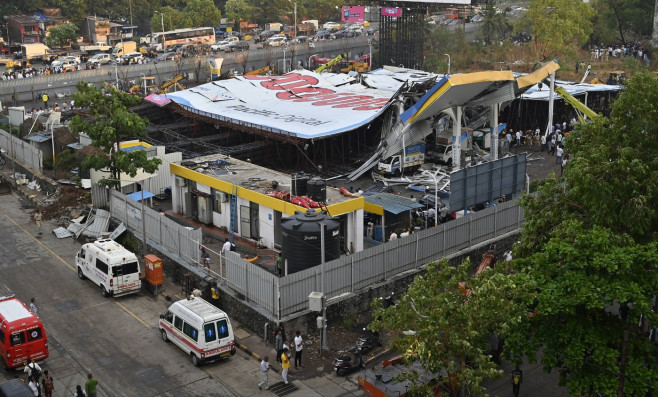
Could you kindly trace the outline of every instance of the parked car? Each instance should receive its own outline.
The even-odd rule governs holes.
[[[161,61],[166,61],[181,58],[181,54],[176,52],[168,52],[159,55],[156,57],[156,61],[160,62]]]
[[[330,21],[323,24],[323,28],[325,29],[332,30],[338,30],[342,27],[341,26],[339,23],[333,22]]]
[[[220,41],[215,44],[210,46],[211,50],[214,51],[225,51],[228,46],[233,43],[238,42],[239,42],[239,38],[235,37],[232,36]]]
[[[239,41],[237,42],[231,43],[225,50],[225,52],[246,51],[250,49],[250,46],[248,42],[244,41]]]
[[[134,64],[138,63],[138,60],[142,60],[144,59],[143,55],[139,52],[131,52],[126,54],[125,54],[120,57],[117,62],[122,65],[127,65]]]
[[[51,63],[51,67],[55,69],[61,69],[68,72],[75,71],[79,68],[78,67],[79,63],[72,59],[59,59]]]
[[[379,34],[379,28],[371,27],[367,29],[366,28],[365,34],[366,36],[377,35]]]
[[[100,65],[101,64],[107,64],[111,62],[112,58],[113,57],[109,54],[103,53],[98,53],[94,55],[88,60],[88,63],[96,64]]]
[[[267,43],[268,46],[276,47],[285,45],[285,44],[287,41],[288,40],[284,37],[275,37],[277,38],[272,38],[268,39],[266,43]]]

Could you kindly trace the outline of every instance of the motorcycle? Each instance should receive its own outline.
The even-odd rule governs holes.
[[[376,346],[382,346],[382,342],[379,333],[375,331],[371,331],[364,328],[363,329],[367,334],[359,337],[356,343],[356,347],[363,353],[367,352]]]
[[[348,354],[335,358],[333,362],[333,366],[338,376],[343,376],[349,373],[357,371],[364,368],[364,364],[361,353],[361,348],[356,347],[347,351]]]

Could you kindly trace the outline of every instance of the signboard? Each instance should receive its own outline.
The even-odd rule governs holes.
[[[155,94],[151,94],[144,98],[144,99],[161,107],[166,105],[170,102],[172,102],[166,96],[166,95]]]
[[[356,22],[363,23],[365,20],[365,6],[342,6],[342,22]]]
[[[211,80],[214,80],[219,78],[221,74],[221,69],[223,62],[223,58],[214,58],[216,59],[212,59],[208,60],[209,68],[210,70]]]
[[[450,202],[449,207],[451,211],[458,211],[477,204],[492,203],[494,199],[507,195],[512,195],[525,190],[526,172],[526,154],[523,153],[459,170],[450,174]]]
[[[401,8],[391,7],[382,7],[382,14],[383,16],[396,17],[401,17],[402,15],[402,10]]]
[[[182,107],[199,115],[240,125],[258,126],[262,129],[277,133],[296,136],[305,139],[322,138],[352,130],[368,123],[378,116],[389,106],[391,98],[396,92],[369,88],[360,84],[345,84],[337,85],[332,82],[332,74],[323,74],[302,70],[298,70],[281,76],[244,76],[226,80],[215,81],[186,90],[170,93],[165,96]]]

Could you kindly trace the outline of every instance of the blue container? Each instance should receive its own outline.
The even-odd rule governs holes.
[[[378,241],[382,241],[382,227],[381,225],[377,225],[374,227],[373,238],[374,240]]]

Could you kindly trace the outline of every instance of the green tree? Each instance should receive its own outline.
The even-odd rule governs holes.
[[[421,276],[417,276],[397,306],[384,309],[380,307],[373,312],[372,329],[386,329],[394,332],[392,347],[404,353],[404,359],[408,362],[418,361],[428,373],[448,373],[446,377],[438,380],[438,386],[449,391],[455,396],[459,387],[473,395],[480,395],[484,390],[481,384],[483,380],[501,376],[502,372],[492,360],[489,336],[505,337],[512,328],[516,327],[527,314],[526,305],[531,299],[531,283],[525,274],[507,275],[503,269],[488,269],[476,276],[469,277],[470,261],[466,260],[457,267],[450,266],[447,260],[427,265],[427,271]],[[417,392],[421,395],[434,395],[429,390],[437,385],[424,385]],[[413,373],[409,376],[413,379],[423,374]],[[373,305],[380,306],[378,299]]]
[[[628,41],[638,41],[650,38],[653,26],[652,22],[652,18],[646,17],[653,14],[655,2],[651,0],[597,0],[593,5],[598,11],[596,16],[593,20],[594,28],[591,40],[594,44],[620,43],[626,45]]]
[[[141,168],[148,173],[153,173],[161,162],[159,158],[147,159],[145,151],[140,150],[129,152],[117,150],[121,141],[146,136],[145,130],[147,121],[128,110],[129,107],[141,103],[141,98],[117,90],[107,85],[105,89],[111,91],[106,96],[101,89],[81,81],[76,85],[77,91],[73,96],[76,106],[89,109],[89,118],[83,119],[80,115],[76,115],[71,121],[70,128],[73,133],[78,134],[83,131],[90,137],[94,146],[102,149],[104,154],[88,156],[82,163],[82,167],[109,171],[113,180],[110,184],[117,185],[120,173],[125,173],[134,177]]]
[[[241,21],[251,21],[255,10],[246,0],[227,0],[225,7],[225,15],[228,20],[234,22],[238,26]]]
[[[521,200],[527,215],[515,263],[519,271],[526,272],[537,282],[536,315],[524,323],[507,341],[507,351],[515,358],[527,353],[534,361],[537,350],[542,347],[542,362],[546,370],[557,369],[560,374],[560,381],[572,394],[599,393],[608,396],[644,396],[658,391],[658,365],[653,345],[644,335],[646,324],[657,324],[658,317],[652,310],[652,300],[658,289],[658,250],[656,235],[658,227],[658,160],[655,155],[658,148],[658,80],[646,73],[633,76],[612,107],[611,121],[601,118],[578,127],[566,140],[565,149],[572,157],[565,169],[563,179],[549,178],[536,195],[526,196]]]
[[[505,39],[506,35],[512,31],[512,26],[508,20],[506,13],[496,13],[496,9],[490,8],[484,11],[481,31],[482,36],[487,44],[491,44],[494,40],[501,39]]]
[[[592,24],[591,20],[595,13],[594,9],[588,4],[579,0],[532,0],[526,17],[531,20],[531,33],[533,38],[536,53],[543,60],[554,57],[558,54],[572,53],[574,45],[585,43],[592,31]]]
[[[222,18],[220,10],[216,7],[212,0],[189,0],[182,13],[186,16],[188,27],[193,27],[214,26],[219,25],[221,17]]]
[[[167,6],[159,10],[159,12],[152,15],[150,23],[153,31],[158,32],[162,31],[162,26],[164,23],[164,30],[168,31],[192,26],[185,14],[171,7]]]
[[[66,47],[70,46],[73,43],[77,43],[78,33],[78,27],[71,23],[65,23],[53,27],[49,29],[49,34],[47,38],[47,44],[51,46]]]

